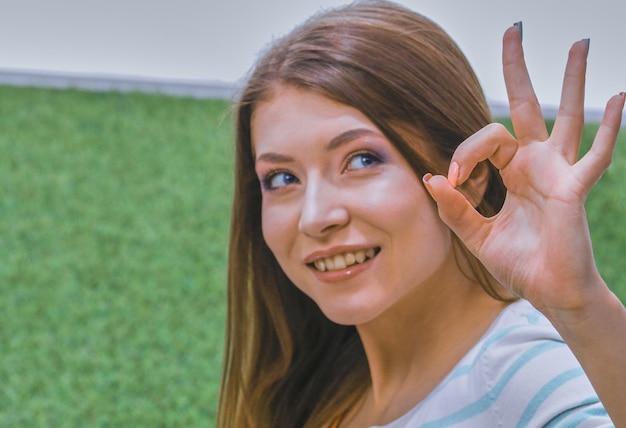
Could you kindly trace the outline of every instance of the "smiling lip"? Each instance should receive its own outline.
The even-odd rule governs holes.
[[[369,266],[368,262],[376,256],[380,250],[379,246],[366,248],[361,247],[359,248],[334,249],[329,251],[315,253],[304,259],[307,265],[318,279],[328,282],[333,282],[347,279],[361,272]]]

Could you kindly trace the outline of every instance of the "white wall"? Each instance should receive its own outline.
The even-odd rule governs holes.
[[[234,82],[242,78],[263,46],[274,37],[284,33],[320,8],[343,4],[342,0],[293,1],[287,0],[0,0],[0,69],[156,78],[177,80]],[[589,60],[587,105],[600,108],[612,94],[626,90],[626,39],[623,20],[626,15],[626,0],[410,0],[399,1],[439,22],[458,42],[476,69],[489,98],[498,102],[506,99],[500,65],[500,40],[505,28],[518,20],[524,20],[524,41],[528,62],[540,100],[545,104],[558,105],[562,73],[569,46],[575,40],[591,37],[591,48]]]

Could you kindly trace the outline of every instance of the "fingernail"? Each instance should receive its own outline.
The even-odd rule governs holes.
[[[586,42],[587,48],[587,53],[589,52],[590,44],[590,38],[583,39],[584,42]]]
[[[459,166],[457,162],[452,162],[449,169],[448,176],[448,180],[450,184],[453,188],[456,188],[458,180],[459,174]]]
[[[428,173],[423,176],[423,182],[425,186],[426,189],[431,197],[436,201],[432,191],[432,188],[429,182],[432,177],[432,173]]]
[[[520,41],[523,41],[523,26],[522,21],[517,21],[519,22],[514,23],[514,26],[518,27],[520,34]]]

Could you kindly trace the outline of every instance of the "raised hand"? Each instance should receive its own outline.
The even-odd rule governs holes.
[[[492,273],[499,282],[544,311],[579,309],[595,297],[596,287],[605,287],[595,266],[584,207],[587,194],[610,164],[624,105],[624,94],[616,95],[609,102],[601,125],[590,150],[579,160],[578,155],[583,125],[585,69],[589,42],[585,40],[575,43],[570,51],[566,69],[560,106],[553,132],[549,135],[525,65],[519,27],[515,26],[506,31],[503,41],[503,65],[515,138],[500,124],[489,125],[470,137],[458,147],[452,159],[448,177],[426,177],[427,187],[438,203],[440,216]],[[502,211],[492,218],[483,218],[455,187],[467,180],[477,163],[488,158],[499,170],[507,189],[507,196]]]
[[[513,27],[505,32],[503,44],[503,63],[515,138],[500,125],[489,125],[469,138],[459,146],[452,159],[448,177],[426,175],[424,181],[427,188],[438,204],[440,216],[491,272],[502,285],[528,300],[549,318],[581,363],[616,427],[626,427],[626,308],[608,288],[600,276],[595,265],[583,202],[590,190],[610,164],[625,102],[625,93],[609,99],[601,125],[590,150],[578,160],[578,154],[583,124],[584,86],[588,40],[577,42],[571,48],[566,69],[559,112],[551,136],[547,130],[525,66],[519,28]],[[507,188],[507,196],[501,211],[492,218],[483,218],[455,187],[467,180],[477,163],[488,158],[499,170]]]

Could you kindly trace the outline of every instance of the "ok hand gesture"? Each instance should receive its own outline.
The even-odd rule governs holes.
[[[626,427],[626,352],[626,309],[602,280],[595,265],[584,207],[586,196],[611,162],[625,100],[625,93],[612,97],[607,104],[603,119],[590,150],[579,159],[578,154],[583,125],[585,71],[589,40],[579,41],[572,46],[566,68],[559,111],[551,136],[547,131],[524,61],[520,27],[514,26],[506,31],[503,42],[503,65],[515,138],[501,125],[492,124],[479,131],[461,144],[453,156],[448,176],[425,176],[426,187],[437,202],[440,216],[503,286],[529,301],[549,318],[581,363],[615,425]],[[499,170],[507,189],[507,195],[501,211],[493,217],[484,219],[455,187],[467,180],[477,163],[486,159],[490,160]]]
[[[519,26],[513,26],[504,34],[503,65],[515,138],[501,125],[493,124],[484,128],[463,142],[454,154],[447,180],[440,176],[430,179],[427,186],[438,203],[441,217],[490,271],[500,283],[544,311],[578,309],[595,297],[595,286],[604,287],[595,265],[584,207],[587,194],[610,164],[624,105],[624,94],[616,95],[608,103],[602,123],[590,150],[579,160],[578,155],[583,125],[585,71],[589,40],[581,40],[571,47],[565,74],[561,102],[553,133],[549,135],[525,65]],[[477,163],[488,158],[499,170],[507,189],[507,196],[501,212],[489,219],[482,217],[455,187],[467,180]]]

